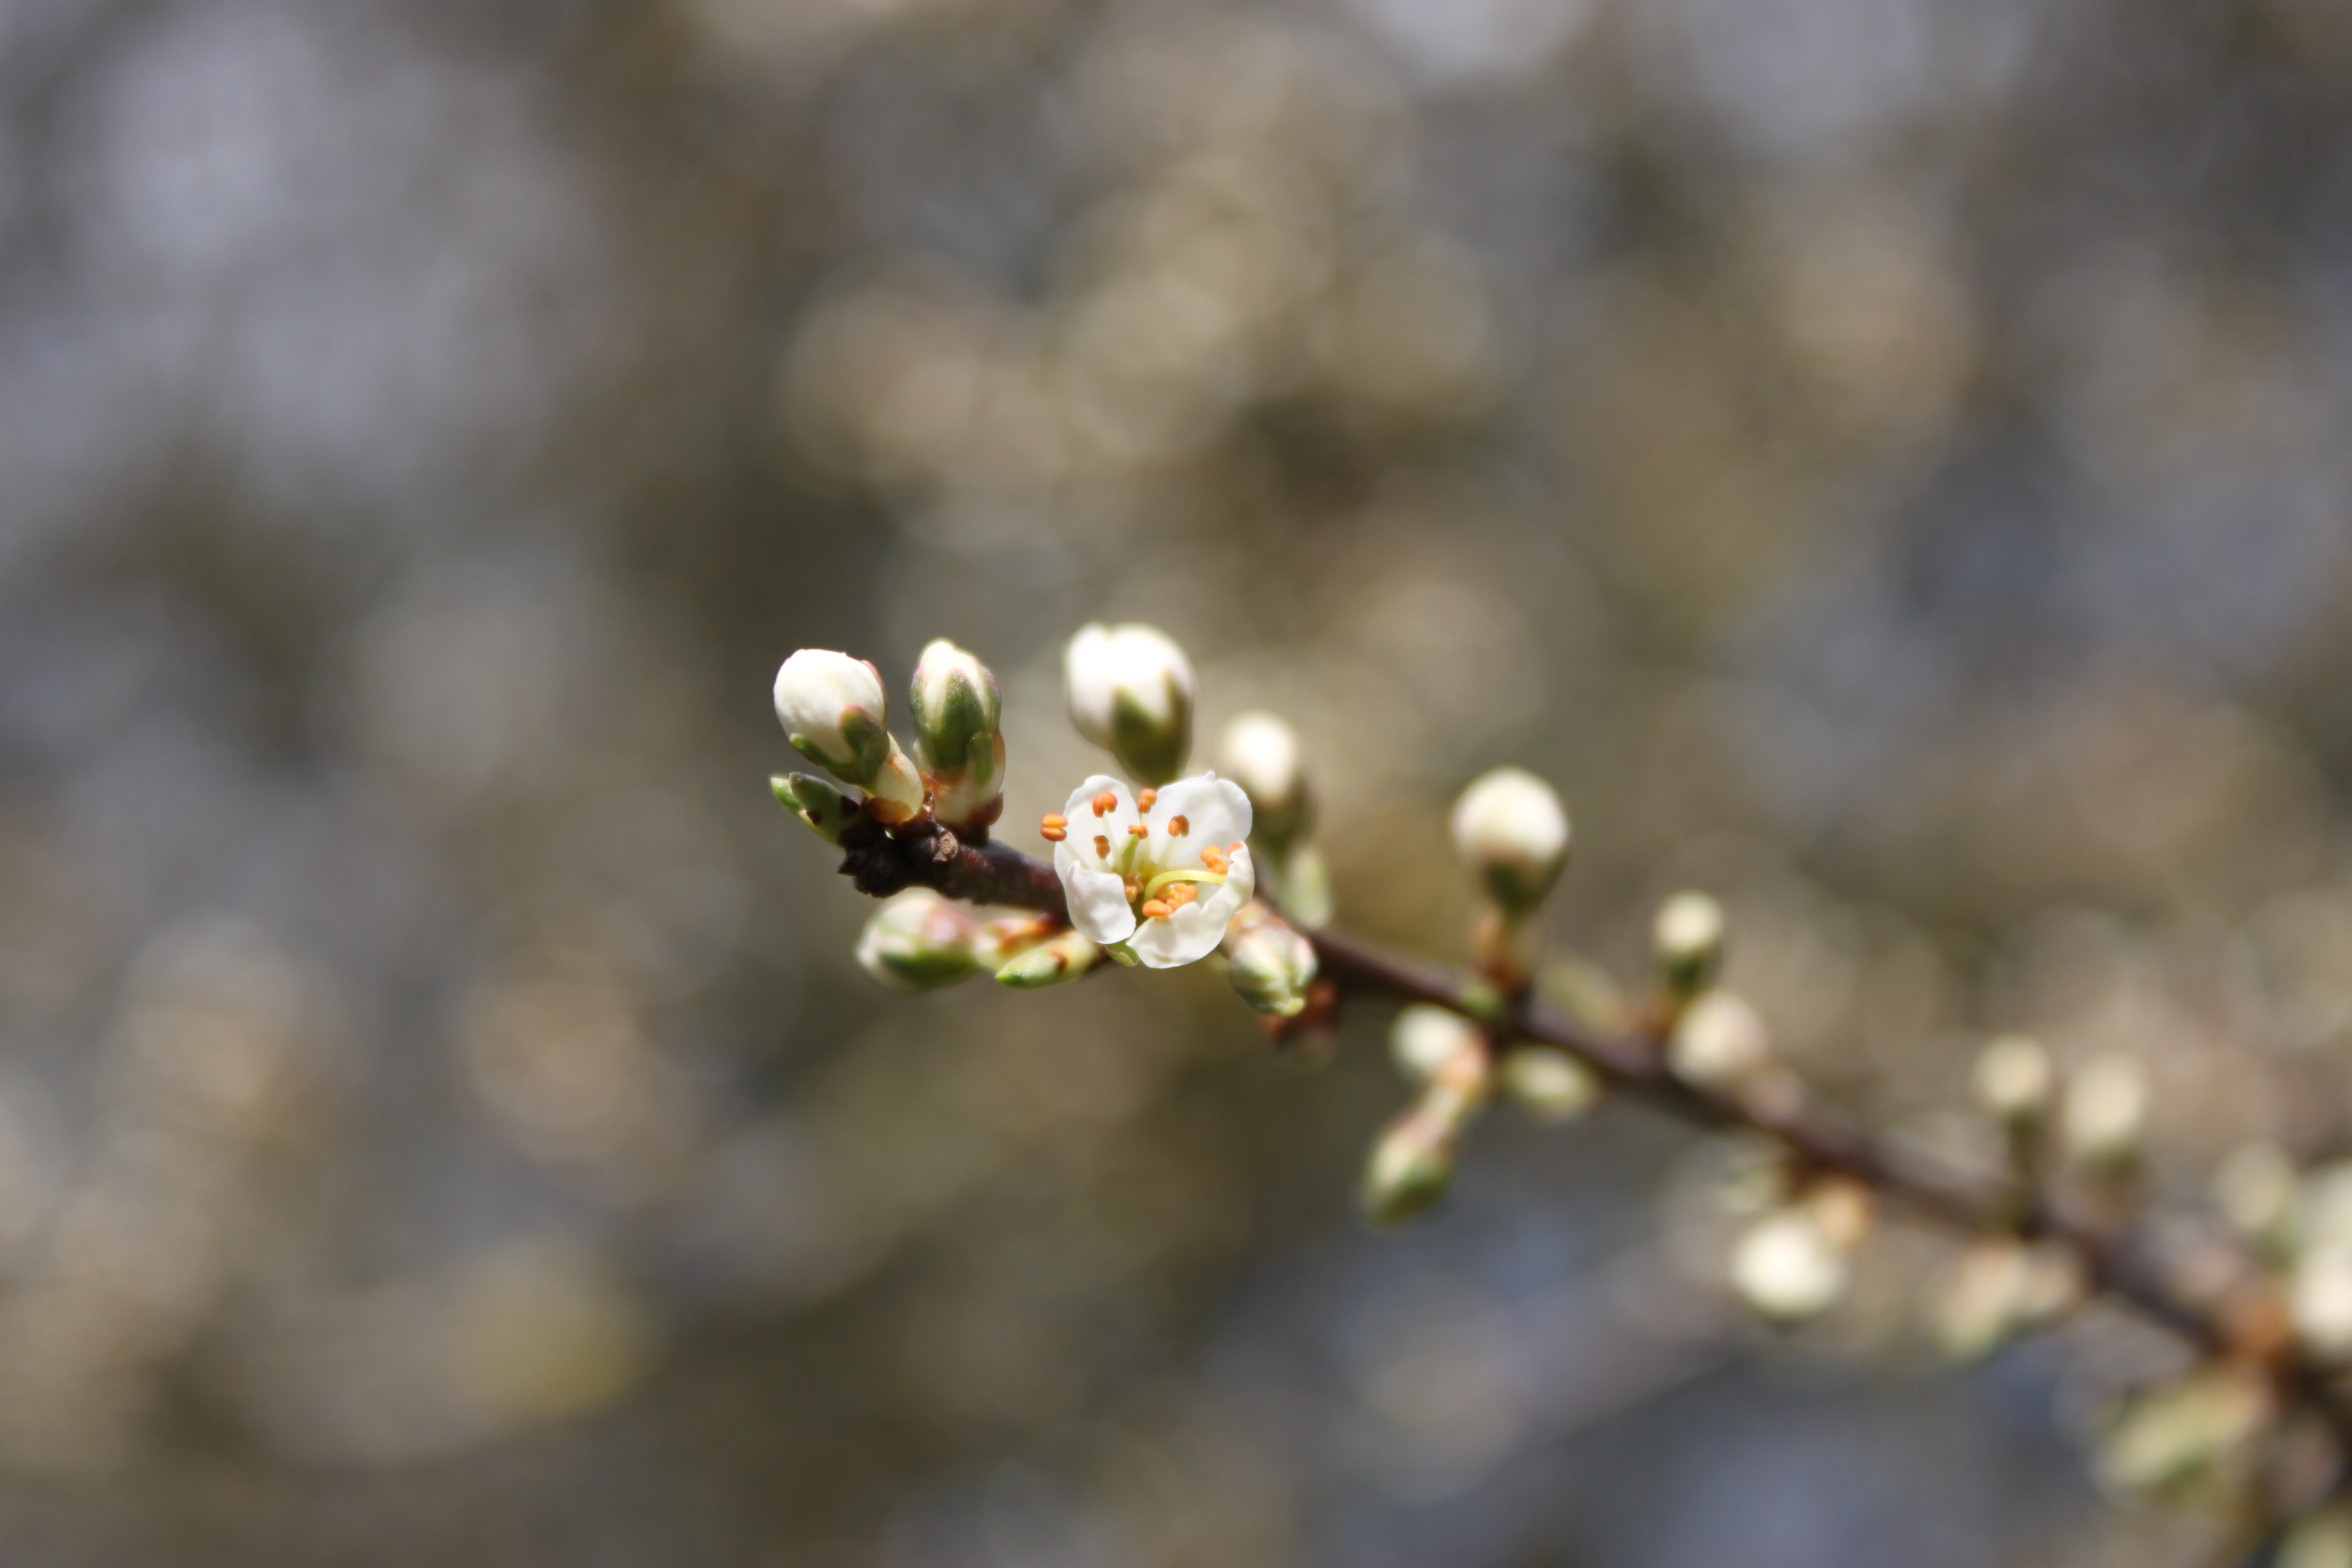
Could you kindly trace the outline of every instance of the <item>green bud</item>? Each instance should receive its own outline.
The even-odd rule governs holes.
[[[1660,907],[1653,925],[1653,946],[1662,987],[1672,1000],[1686,1004],[1710,986],[1721,966],[1726,922],[1722,907],[1712,896],[1686,891],[1672,896]]]
[[[1565,867],[1571,846],[1571,824],[1556,792],[1540,778],[1516,767],[1494,770],[1473,782],[1456,802],[1451,825],[1458,852],[1478,877],[1488,897],[1509,917],[1524,917],[1540,905]]]
[[[1541,1045],[1524,1045],[1507,1053],[1499,1070],[1503,1092],[1539,1119],[1555,1122],[1572,1120],[1588,1111],[1599,1099],[1603,1085],[1598,1075],[1587,1065],[1555,1047]]]
[[[2146,1390],[2121,1402],[2110,1414],[2097,1446],[2103,1479],[2126,1492],[2175,1494],[2206,1484],[2226,1482],[2274,1420],[2275,1402],[2259,1373],[2207,1364],[2172,1383]]]
[[[981,971],[994,946],[980,923],[958,905],[927,889],[911,889],[888,900],[869,918],[856,949],[857,960],[870,976],[890,988],[917,993],[966,981]]]
[[[1190,752],[1195,678],[1183,651],[1160,630],[1141,624],[1108,626],[1098,623],[1083,627],[1069,643],[1064,658],[1070,716],[1083,737],[1111,752],[1136,781],[1156,787],[1180,776]]]
[[[987,827],[1001,811],[1005,750],[999,728],[1001,701],[995,677],[976,657],[944,639],[936,639],[924,648],[913,677],[910,696],[916,727],[916,755],[933,795],[935,816],[949,827],[964,830]]]
[[[1328,865],[1320,850],[1311,844],[1294,844],[1282,855],[1275,870],[1275,890],[1286,914],[1304,929],[1318,929],[1329,923],[1333,913],[1333,901]]]
[[[1312,825],[1313,803],[1297,736],[1289,724],[1269,712],[1251,711],[1236,717],[1225,729],[1219,747],[1219,768],[1248,794],[1253,810],[1253,839],[1264,846],[1269,860],[1283,861],[1286,851],[1303,837]],[[1283,890],[1287,905],[1296,901],[1286,879]]]
[[[1448,1193],[1457,1162],[1452,1141],[1437,1134],[1421,1119],[1409,1114],[1392,1126],[1376,1145],[1365,1172],[1361,1197],[1363,1212],[1372,1224],[1385,1228],[1402,1224],[1432,1209]]]
[[[1314,947],[1304,936],[1272,913],[1263,903],[1252,901],[1235,916],[1224,942],[1230,981],[1236,993],[1257,1010],[1278,1017],[1294,1017],[1305,1009],[1308,989],[1318,971]]]
[[[1361,1193],[1363,1212],[1373,1224],[1384,1227],[1400,1224],[1427,1211],[1443,1198],[1452,1181],[1461,1136],[1488,1096],[1493,1080],[1492,1060],[1484,1048],[1455,1054],[1423,1089],[1417,1099],[1384,1132],[1367,1163]]]
[[[1077,930],[1065,930],[1011,958],[995,972],[998,983],[1020,989],[1042,988],[1076,980],[1088,972],[1102,958],[1102,949]]]
[[[2352,1509],[2340,1504],[2322,1510],[2299,1521],[2283,1537],[2275,1560],[2276,1568],[2352,1568]]]
[[[862,797],[842,790],[825,779],[805,774],[771,775],[771,788],[777,800],[827,843],[839,846],[843,831],[862,817]]]

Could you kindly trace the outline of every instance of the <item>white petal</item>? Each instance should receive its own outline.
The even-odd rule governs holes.
[[[1226,849],[1246,839],[1252,826],[1252,808],[1246,793],[1237,785],[1211,774],[1175,781],[1160,790],[1146,821],[1151,830],[1150,854],[1162,868],[1199,867],[1204,846]],[[1177,815],[1185,817],[1188,831],[1181,837],[1171,837],[1166,828]]]
[[[1071,842],[1090,841],[1095,835],[1106,835],[1112,839],[1114,853],[1128,834],[1127,829],[1139,820],[1132,792],[1127,784],[1108,775],[1097,774],[1088,777],[1070,796],[1064,808]],[[1094,814],[1093,801],[1106,791],[1115,796],[1116,803],[1110,812],[1099,818]]]
[[[1124,940],[1135,930],[1136,918],[1126,898],[1124,879],[1112,872],[1096,869],[1090,846],[1082,852],[1075,847],[1075,838],[1056,843],[1054,858],[1072,925],[1093,941],[1106,944]]]
[[[1146,968],[1171,968],[1191,963],[1207,956],[1221,944],[1230,922],[1254,894],[1254,870],[1246,849],[1236,852],[1227,881],[1206,898],[1178,907],[1170,916],[1140,922],[1129,944]]]

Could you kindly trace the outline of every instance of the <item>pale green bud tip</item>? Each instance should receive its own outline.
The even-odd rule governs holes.
[[[2130,1492],[2165,1492],[2197,1482],[2230,1467],[2269,1427],[2276,1410],[2273,1398],[2261,1377],[2252,1372],[2208,1365],[2171,1384],[2148,1390],[2122,1403],[2111,1416],[2098,1448],[2103,1475],[2110,1485]]]
[[[2115,1167],[2136,1162],[2144,1146],[2149,1091],[2144,1070],[2136,1058],[2115,1052],[2094,1058],[2075,1074],[2066,1096],[2064,1112],[2067,1147],[2073,1158],[2086,1165]]]
[[[1456,1168],[1452,1144],[1423,1117],[1410,1113],[1386,1130],[1367,1164],[1361,1198],[1364,1216],[1375,1226],[1388,1227],[1402,1224],[1432,1209],[1448,1192]]]
[[[1993,1115],[2010,1122],[2038,1121],[2046,1115],[2056,1087],[2056,1076],[2048,1054],[2038,1042],[2023,1035],[2008,1035],[1991,1040],[1978,1055],[1973,1075],[1973,1089],[1980,1104]]]
[[[1414,1003],[1400,1009],[1390,1032],[1391,1055],[1398,1069],[1415,1082],[1427,1082],[1459,1054],[1483,1048],[1479,1027],[1459,1014],[1434,1004]]]
[[[1081,736],[1111,752],[1137,781],[1154,786],[1180,776],[1190,752],[1195,683],[1191,664],[1176,643],[1156,628],[1135,623],[1111,626],[1097,623],[1081,628],[1065,649],[1065,673],[1070,715]]]
[[[1304,832],[1310,824],[1311,800],[1297,735],[1289,724],[1269,712],[1251,711],[1236,717],[1225,729],[1219,747],[1219,766],[1225,776],[1239,784],[1252,801],[1255,832],[1269,845],[1284,845]]]
[[[1236,918],[1224,944],[1234,991],[1257,1010],[1278,1017],[1293,1017],[1304,1010],[1318,966],[1313,946],[1307,939],[1260,904],[1250,904]]]
[[[872,978],[894,989],[913,992],[932,990],[965,981],[980,971],[989,939],[983,927],[961,908],[927,889],[913,889],[891,898],[869,918],[855,950],[858,962]]]
[[[1602,1081],[1591,1068],[1562,1051],[1549,1046],[1529,1045],[1510,1052],[1501,1065],[1501,1084],[1504,1092],[1532,1114],[1545,1121],[1567,1121],[1582,1115],[1596,1103],[1602,1091]]]
[[[826,780],[807,774],[771,775],[771,788],[775,798],[822,839],[837,846],[844,830],[862,816],[859,797],[842,790]]]
[[[1452,832],[1459,853],[1481,880],[1488,895],[1509,914],[1531,912],[1549,892],[1567,862],[1571,842],[1570,822],[1556,792],[1540,778],[1516,767],[1493,770],[1472,783],[1457,801],[1452,818]]]
[[[1760,1016],[1750,1004],[1731,992],[1715,991],[1701,998],[1682,1016],[1668,1044],[1667,1061],[1671,1070],[1684,1081],[1710,1090],[1729,1091],[1748,1083],[1772,1063],[1770,1037]]]
[[[1775,1322],[1794,1323],[1816,1317],[1836,1303],[1846,1289],[1849,1275],[1847,1256],[1810,1209],[1789,1209],[1765,1216],[1746,1231],[1735,1248],[1730,1269],[1732,1286],[1754,1311]]]
[[[1653,945],[1663,984],[1670,994],[1684,999],[1695,996],[1712,983],[1722,961],[1726,922],[1721,904],[1710,896],[1694,892],[1676,893],[1660,907],[1653,926]]]
[[[2273,1142],[2257,1141],[2242,1145],[2226,1157],[2213,1174],[2212,1189],[2215,1202],[2232,1227],[2243,1237],[2262,1242],[2281,1242],[2293,1228],[2298,1200],[2298,1177],[2289,1156]]]
[[[878,672],[872,664],[835,651],[802,648],[779,668],[774,687],[775,712],[792,743],[805,756],[848,782],[869,785],[882,770],[892,749],[887,730],[887,698]]]
[[[1066,931],[1015,956],[997,970],[996,980],[1005,986],[1021,989],[1043,988],[1076,980],[1088,972],[1102,958],[1102,949],[1076,931]]]

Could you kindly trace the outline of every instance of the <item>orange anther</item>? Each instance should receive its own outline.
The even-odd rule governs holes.
[[[1061,842],[1067,838],[1067,828],[1043,827],[1040,835],[1049,842]]]
[[[1141,908],[1141,915],[1145,918],[1166,918],[1173,912],[1170,905],[1158,899],[1145,901]]]
[[[1141,790],[1137,799],[1138,810],[1146,812],[1150,811],[1156,803],[1158,791],[1154,788],[1146,787]]]
[[[1127,831],[1130,837],[1140,839],[1147,837],[1149,831],[1142,823],[1130,824]]]
[[[1186,882],[1180,882],[1172,885],[1164,891],[1161,897],[1173,907],[1178,907],[1195,902],[1198,894],[1197,884]]]
[[[1061,842],[1067,837],[1067,818],[1060,814],[1046,814],[1042,820],[1041,835],[1050,842]]]
[[[1201,853],[1204,868],[1212,873],[1222,874],[1225,870],[1227,862],[1224,853],[1214,846],[1206,846]]]
[[[1116,794],[1110,791],[1103,791],[1093,798],[1091,803],[1093,812],[1098,818],[1105,816],[1118,805]]]
[[[1057,813],[1047,813],[1042,820],[1042,826],[1048,829],[1066,829],[1068,825],[1067,819],[1064,815]]]
[[[1110,842],[1107,835],[1096,835],[1093,840],[1095,849],[1098,857],[1107,859],[1110,853]]]
[[[1189,834],[1190,825],[1187,816],[1180,814],[1171,818],[1167,826],[1167,830],[1171,837],[1181,838]]]

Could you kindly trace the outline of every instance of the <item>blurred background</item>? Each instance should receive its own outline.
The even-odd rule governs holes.
[[[2193,1204],[2217,1155],[2256,1133],[2316,1156],[2343,1138],[2352,1032],[2352,11],[2324,0],[673,0],[15,0],[0,9],[0,1564],[621,1564],[1073,1568],[1257,1565],[2172,1564],[2211,1550],[2196,1517],[2113,1506],[2073,1435],[2084,1409],[2166,1351],[2107,1317],[1952,1374],[1918,1321],[1939,1243],[1891,1233],[1827,1323],[1768,1335],[1725,1304],[1713,1149],[1629,1106],[1566,1130],[1489,1117],[1444,1214],[1390,1238],[1354,1218],[1362,1154],[1406,1094],[1366,1005],[1329,1070],[1288,1070],[1206,968],[1029,994],[883,995],[848,958],[866,908],[765,789],[789,759],[767,683],[796,646],[849,648],[899,682],[934,634],[978,650],[1005,680],[1013,825],[1057,804],[1090,760],[1060,717],[1058,646],[1085,619],[1149,619],[1183,639],[1202,671],[1205,733],[1243,707],[1284,711],[1312,742],[1344,923],[1459,959],[1472,909],[1442,812],[1476,770],[1520,761],[1562,786],[1580,835],[1554,935],[1632,978],[1656,898],[1703,885],[1732,908],[1733,980],[1830,1098],[1965,1154],[1964,1064],[1988,1030],[2039,1030],[2065,1060],[2122,1044],[2156,1075],[2157,1191]]]

